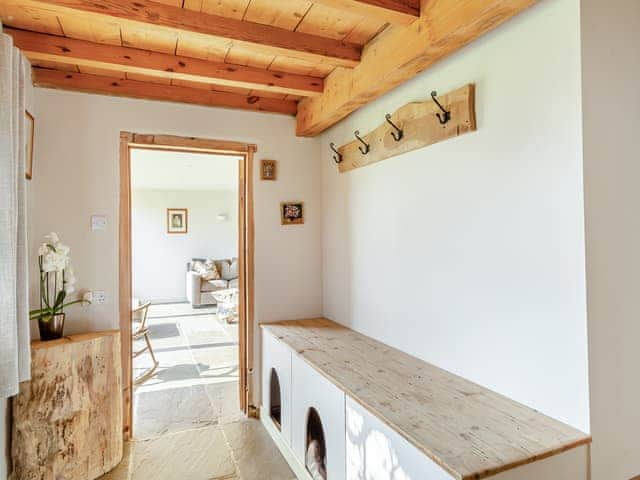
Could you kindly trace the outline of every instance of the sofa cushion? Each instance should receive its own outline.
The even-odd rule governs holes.
[[[224,289],[228,288],[228,281],[221,279],[213,279],[215,280],[202,281],[200,292],[210,292]]]
[[[216,260],[215,263],[220,273],[220,277],[225,280],[230,280],[234,279],[238,277],[238,266],[237,259],[233,258],[235,259],[229,260]]]
[[[237,279],[239,275],[238,274],[238,259],[235,257],[231,259],[229,270],[229,278],[226,279],[228,280]]]
[[[228,277],[229,267],[229,261],[225,259],[226,260],[215,260],[214,262],[219,272],[222,279],[228,280],[227,275]]]
[[[199,274],[204,281],[213,280],[220,279],[220,274],[218,269],[215,263],[211,260],[207,259],[206,261],[194,261],[192,267],[193,271]]]

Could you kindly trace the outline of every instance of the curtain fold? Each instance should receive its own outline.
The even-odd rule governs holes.
[[[19,382],[30,379],[30,340],[28,306],[28,285],[26,221],[25,162],[26,151],[25,146],[25,85],[26,75],[25,60],[8,35],[0,33],[0,397],[8,397],[17,394]]]

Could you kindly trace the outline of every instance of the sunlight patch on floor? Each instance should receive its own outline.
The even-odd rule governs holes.
[[[168,433],[210,426],[232,421],[240,415],[238,389],[238,336],[237,325],[219,321],[215,314],[215,307],[203,309],[192,309],[189,304],[164,304],[150,306],[147,322],[155,355],[159,363],[154,375],[135,388],[134,399],[134,438],[152,438]],[[140,376],[153,364],[150,354],[145,352],[133,361],[134,377]],[[137,350],[142,345],[133,345]]]

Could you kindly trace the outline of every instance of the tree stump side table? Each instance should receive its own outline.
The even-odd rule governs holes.
[[[123,450],[120,334],[118,330],[76,335],[48,342],[32,341],[32,380],[21,383],[19,394],[13,399],[12,458],[15,478],[21,480],[93,480],[114,468],[122,458]]]

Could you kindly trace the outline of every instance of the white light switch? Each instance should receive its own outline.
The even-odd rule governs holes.
[[[107,224],[107,219],[106,215],[93,215],[91,218],[91,227],[92,231],[97,231],[106,230]]]

